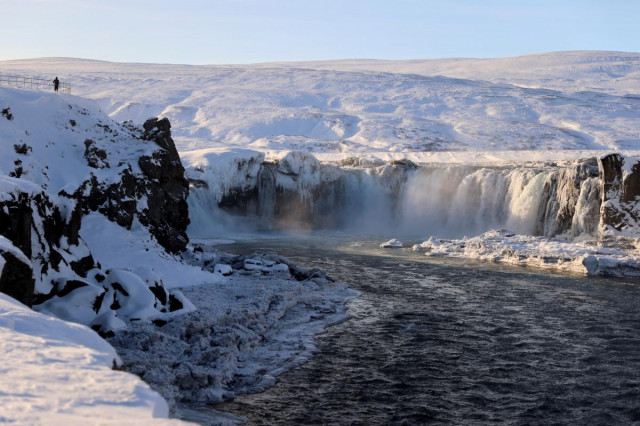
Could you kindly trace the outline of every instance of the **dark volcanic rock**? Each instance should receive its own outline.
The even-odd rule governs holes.
[[[640,162],[636,161],[632,164],[626,165],[626,161],[635,161],[623,157],[619,154],[610,154],[598,159],[602,192],[601,220],[600,227],[600,238],[604,244],[611,244],[610,237],[636,235],[640,235]]]
[[[609,154],[599,159],[600,178],[602,187],[602,225],[607,226],[619,231],[631,227],[638,227],[638,221],[640,217],[640,163],[636,163],[627,168],[632,173],[623,173],[623,167],[628,160],[617,154]]]
[[[32,147],[31,147],[25,143],[21,143],[23,144],[14,144],[14,151],[18,154],[23,155],[27,155],[31,150],[32,152]]]
[[[81,258],[74,258],[71,254],[71,246],[84,245],[78,235],[81,224],[81,218],[79,212],[74,210],[65,221],[62,216],[58,207],[52,203],[44,192],[36,193],[23,192],[18,189],[14,192],[6,192],[4,200],[0,202],[0,234],[9,240],[32,261],[33,273],[39,276],[47,273],[50,269],[59,270],[60,264],[64,263],[70,266],[72,270],[82,276],[88,270],[94,267],[94,260],[86,249],[87,255]]]
[[[599,159],[600,176],[602,191],[602,200],[603,202],[601,210],[602,225],[609,226],[619,231],[622,229],[624,216],[619,207],[619,203],[622,193],[622,170],[623,158],[618,154],[610,154]]]
[[[31,239],[32,217],[32,211],[30,203],[29,195],[25,193],[10,194],[13,199],[0,202],[0,235],[4,236],[7,238],[29,258],[31,257]]]
[[[20,257],[9,251],[6,251],[0,248],[0,255],[4,263],[0,275],[0,292],[4,293],[12,297],[26,305],[31,307],[33,298],[35,282],[31,265],[20,259]]]
[[[95,141],[88,139],[84,141],[85,147],[84,157],[85,157],[90,167],[98,169],[99,168],[108,168],[110,164],[106,161],[107,155],[106,151],[101,149],[97,147]]]
[[[8,107],[1,110],[0,113],[3,117],[10,121],[13,120],[14,117],[9,107]]]
[[[159,146],[151,155],[141,156],[137,162],[143,174],[135,173],[130,165],[119,172],[119,179],[114,183],[107,184],[99,181],[94,174],[72,194],[60,194],[77,201],[78,215],[86,214],[92,211],[98,211],[121,226],[130,229],[135,218],[145,225],[164,248],[170,252],[175,253],[184,250],[189,241],[185,231],[189,223],[187,199],[189,192],[189,184],[184,175],[184,170],[170,132],[171,125],[166,118],[161,120],[154,118],[144,123],[144,131],[139,137],[143,140],[153,142]],[[99,149],[94,141],[87,139],[85,143],[85,157],[92,168],[110,168],[106,151]],[[139,201],[144,199],[145,203],[141,205]]]
[[[623,192],[621,201],[624,203],[635,204],[636,208],[640,200],[640,162],[637,162],[630,167],[631,174],[627,175],[623,180]]]
[[[138,163],[144,174],[149,178],[146,184],[147,208],[143,210],[140,219],[141,223],[149,226],[152,233],[163,247],[169,251],[174,253],[184,250],[188,242],[186,230],[189,223],[187,199],[189,192],[189,183],[184,174],[184,169],[182,165],[174,142],[171,137],[170,129],[171,125],[167,119],[160,120],[156,118],[148,120],[144,124],[145,131],[142,138],[156,143],[162,149],[155,152],[150,156],[144,156],[139,159]]]

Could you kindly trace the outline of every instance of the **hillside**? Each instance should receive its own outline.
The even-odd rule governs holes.
[[[74,93],[94,99],[112,119],[141,122],[152,116],[167,116],[173,124],[173,132],[179,151],[217,147],[223,150],[234,147],[250,148],[275,156],[292,149],[312,152],[324,160],[339,160],[350,156],[409,157],[417,161],[449,161],[465,157],[464,152],[483,152],[482,156],[518,158],[520,153],[533,152],[535,157],[561,158],[585,156],[584,151],[631,151],[640,149],[640,135],[637,124],[640,113],[640,54],[613,52],[557,52],[546,54],[497,59],[447,59],[404,61],[378,61],[364,60],[217,66],[125,64],[69,59],[42,59],[0,62],[0,72],[43,76],[56,75],[72,84]]]

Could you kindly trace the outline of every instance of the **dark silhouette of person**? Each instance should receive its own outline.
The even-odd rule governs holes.
[[[60,82],[57,76],[53,81],[54,87],[54,91],[57,92],[58,92]]]

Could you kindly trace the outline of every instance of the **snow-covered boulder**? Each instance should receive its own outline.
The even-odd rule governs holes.
[[[265,255],[254,254],[244,259],[242,269],[245,271],[252,271],[259,272],[263,274],[274,274],[279,275],[283,274],[288,277],[289,275],[289,267],[290,266],[278,259]]]
[[[213,271],[224,276],[228,276],[233,274],[233,269],[230,265],[224,264],[216,264]]]
[[[388,241],[381,244],[380,245],[381,248],[402,248],[403,246],[403,242],[397,239],[392,239]]]
[[[91,326],[95,331],[104,336],[112,336],[114,332],[133,322],[151,322],[162,325],[174,316],[193,311],[192,305],[176,290],[168,291],[158,276],[149,267],[141,267],[134,271],[120,269],[116,269],[105,272],[97,269],[90,271],[85,279],[58,279],[49,293],[45,295],[38,295],[36,309],[41,312],[49,313],[59,318]]]

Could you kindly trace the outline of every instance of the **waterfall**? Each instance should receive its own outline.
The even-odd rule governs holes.
[[[229,228],[230,212],[241,227],[251,227],[257,223],[281,230],[319,229],[382,234],[411,235],[417,238],[432,236],[451,238],[476,235],[491,229],[507,228],[521,234],[553,236],[569,239],[596,235],[598,227],[600,204],[600,190],[597,166],[592,162],[578,163],[564,167],[552,166],[527,167],[417,166],[406,163],[388,164],[365,168],[343,168],[321,164],[298,153],[296,159],[285,164],[263,163],[257,172],[253,187],[244,186],[236,190],[230,185],[217,185],[229,188],[226,193],[208,196],[206,187],[191,188],[190,203],[194,235],[206,235],[207,222],[201,218],[208,209],[219,211],[210,214],[225,228]]]
[[[452,166],[447,168],[436,167],[418,169],[408,180],[403,193],[401,224],[405,230],[413,229],[425,234],[443,237],[460,237],[464,235],[476,235],[489,229],[502,228],[509,228],[519,233],[532,234],[536,232],[539,205],[547,171],[528,169],[476,168]]]

